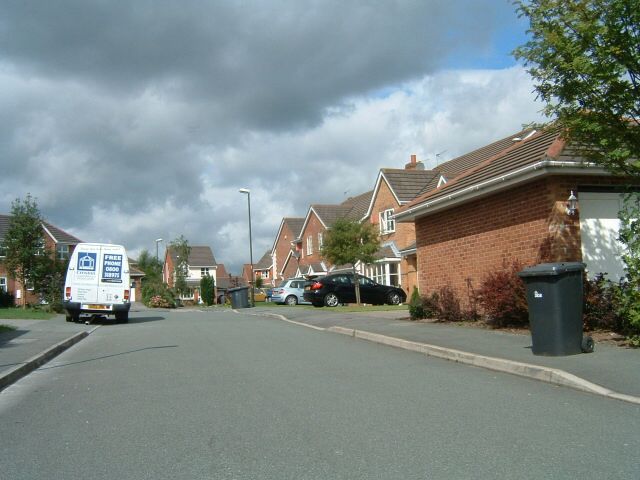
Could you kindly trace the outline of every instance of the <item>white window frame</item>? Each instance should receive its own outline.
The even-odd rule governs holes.
[[[8,291],[8,284],[7,277],[0,277],[0,290],[4,291],[6,294]]]
[[[59,260],[67,260],[69,257],[70,250],[68,244],[57,244],[56,247],[56,258]]]
[[[209,275],[209,267],[201,267],[200,272],[201,277],[206,277],[204,276]]]
[[[1,246],[0,247],[0,258],[6,258],[6,249]]]
[[[307,255],[312,255],[313,253],[313,237],[314,236],[310,235],[307,237],[307,241],[306,250]]]
[[[318,249],[321,250],[323,246],[323,234],[324,233],[320,232],[317,234],[318,242]]]
[[[380,233],[387,234],[395,232],[395,219],[392,218],[395,209],[387,209],[379,213]]]

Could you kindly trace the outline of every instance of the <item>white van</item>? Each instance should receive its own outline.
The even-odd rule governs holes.
[[[115,315],[116,321],[123,323],[128,322],[128,316],[130,308],[130,276],[128,258],[124,247],[119,245],[91,243],[81,243],[76,246],[70,259],[65,282],[63,301],[67,321],[78,321],[81,314]]]

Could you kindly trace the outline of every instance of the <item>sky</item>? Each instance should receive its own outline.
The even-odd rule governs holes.
[[[210,245],[217,261],[236,275],[249,260],[248,204],[240,188],[250,189],[254,263],[271,248],[282,217],[304,217],[311,203],[338,203],[373,188],[380,168],[403,168],[413,153],[429,168],[520,130],[523,124],[542,120],[530,77],[510,52],[526,40],[527,23],[519,19],[510,0],[217,0],[126,0],[62,0],[56,1],[6,0],[0,6],[0,213],[10,213],[12,201],[34,195],[44,219],[84,241],[124,244],[132,258],[145,248],[154,254],[159,237],[161,257],[166,243],[182,235],[193,245]]]

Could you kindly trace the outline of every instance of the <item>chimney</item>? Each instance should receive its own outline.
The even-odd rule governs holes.
[[[410,157],[410,162],[405,165],[405,170],[423,170],[426,168],[425,167],[422,161],[417,160],[417,155],[413,153]]]

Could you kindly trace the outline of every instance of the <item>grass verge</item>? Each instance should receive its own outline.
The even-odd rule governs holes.
[[[0,319],[27,319],[44,320],[52,318],[56,316],[56,313],[48,312],[41,310],[37,309],[33,309],[11,308],[0,308]]]

